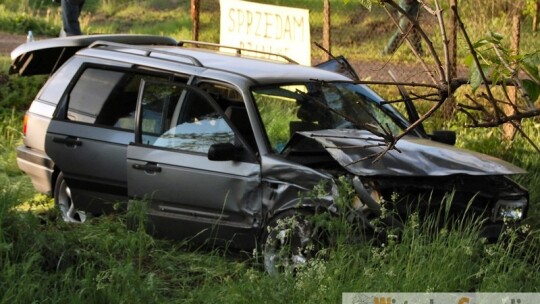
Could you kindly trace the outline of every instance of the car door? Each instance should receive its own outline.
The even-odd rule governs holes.
[[[260,165],[239,134],[223,110],[207,93],[193,86],[178,84],[148,81],[143,83],[138,104],[138,112],[137,141],[128,146],[127,156],[128,192],[134,203],[147,203],[151,223],[156,233],[176,238],[196,237],[202,240],[213,238],[233,239],[248,236],[260,217],[261,204],[260,181]],[[215,145],[234,147],[237,152],[231,160],[214,161],[209,159],[208,152]]]
[[[143,76],[147,78],[154,77],[167,79],[167,75],[153,76],[147,72],[143,72],[134,69],[105,67],[101,65],[87,65],[79,74],[74,83],[68,90],[48,128],[45,143],[46,152],[54,162],[56,167],[64,176],[74,203],[78,209],[97,214],[112,211],[115,202],[127,199],[127,175],[125,167],[125,160],[127,145],[134,140],[134,125],[139,85]]]

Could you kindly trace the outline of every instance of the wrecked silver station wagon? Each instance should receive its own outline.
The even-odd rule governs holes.
[[[411,124],[406,118],[365,85],[355,84],[349,77],[319,68],[298,65],[288,58],[258,59],[245,55],[246,50],[194,42],[178,42],[170,37],[135,35],[95,35],[52,39],[23,44],[13,51],[11,72],[22,75],[47,74],[51,75],[27,111],[24,128],[24,145],[17,148],[17,165],[31,177],[34,186],[39,192],[52,194],[64,220],[82,223],[88,214],[100,214],[112,211],[115,202],[148,203],[148,223],[156,234],[168,237],[230,242],[241,248],[256,248],[261,243],[268,271],[277,268],[283,233],[269,233],[281,219],[301,215],[303,229],[293,229],[297,242],[286,257],[294,263],[303,263],[308,257],[302,249],[314,241],[308,218],[315,212],[340,213],[334,202],[338,178],[343,177],[353,185],[357,195],[351,204],[366,231],[370,229],[370,221],[381,216],[381,205],[393,196],[392,209],[404,219],[409,212],[428,213],[438,209],[446,194],[452,192],[451,212],[459,215],[467,210],[484,218],[485,235],[491,239],[498,236],[506,219],[518,221],[526,216],[529,194],[507,176],[525,173],[522,169],[492,157],[460,149],[438,141],[418,128],[398,141],[394,149],[382,154],[388,134],[398,135]],[[326,180],[328,195],[315,198],[307,194]],[[381,155],[373,162],[373,155]]]

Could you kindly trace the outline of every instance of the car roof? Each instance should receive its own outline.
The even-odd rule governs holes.
[[[242,56],[233,53],[196,48],[174,47],[166,47],[156,46],[152,48],[159,50],[164,50],[171,53],[182,55],[192,56],[202,63],[205,68],[217,70],[224,72],[234,73],[246,77],[259,84],[264,84],[282,82],[286,82],[305,81],[310,79],[314,79],[328,81],[351,80],[343,76],[332,72],[312,67],[300,65],[296,63],[277,60],[272,60],[261,58],[242,55]]]
[[[214,70],[223,73],[231,73],[251,79],[252,83],[261,84],[284,82],[305,81],[311,79],[328,81],[339,80],[351,80],[339,74],[312,67],[299,65],[290,59],[284,56],[273,54],[272,59],[256,58],[252,56],[255,52],[261,55],[269,55],[269,53],[255,51],[206,43],[192,42],[178,42],[171,37],[147,35],[83,35],[69,37],[48,39],[22,44],[11,52],[12,62],[10,73],[17,73],[21,75],[51,74],[78,51],[86,49],[115,52],[120,52],[152,58],[191,64],[196,66]],[[186,44],[192,44],[196,47],[186,47]]]

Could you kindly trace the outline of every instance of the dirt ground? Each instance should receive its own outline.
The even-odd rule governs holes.
[[[16,35],[5,33],[0,33],[0,56],[9,56],[12,50],[14,49],[19,45],[26,42],[26,36],[22,35]]]

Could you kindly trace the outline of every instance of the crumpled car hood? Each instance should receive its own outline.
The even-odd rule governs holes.
[[[410,136],[406,136],[399,140],[395,149],[389,151],[375,162],[376,154],[384,151],[385,147],[384,142],[381,137],[374,135],[370,132],[361,130],[323,130],[319,131],[299,132],[298,134],[315,140],[321,144],[339,164],[351,173],[362,176],[372,176],[376,175],[391,176],[444,176],[460,174],[475,175],[497,175],[520,174],[527,173],[523,169],[502,160],[487,155],[458,148],[426,139]]]

